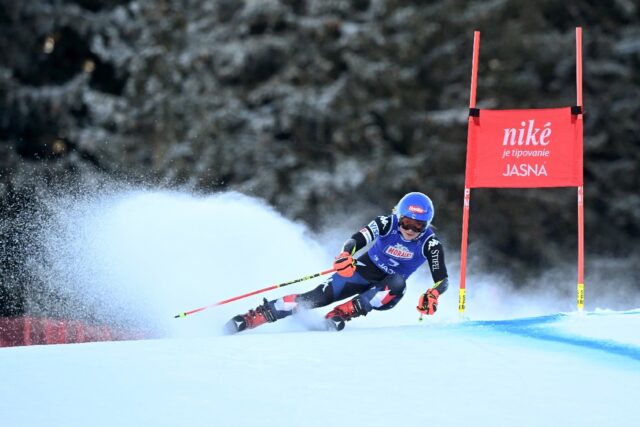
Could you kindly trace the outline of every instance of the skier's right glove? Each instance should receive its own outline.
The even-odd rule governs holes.
[[[341,277],[352,277],[356,270],[355,261],[352,255],[345,251],[339,254],[334,260],[333,267]]]

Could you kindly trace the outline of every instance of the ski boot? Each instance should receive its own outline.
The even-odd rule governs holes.
[[[339,331],[345,328],[345,322],[361,315],[366,315],[362,307],[360,299],[357,297],[353,299],[337,306],[335,308],[325,315],[326,329]]]
[[[227,334],[234,334],[248,329],[252,329],[268,322],[275,322],[277,319],[269,306],[268,302],[265,298],[263,304],[259,306],[254,310],[249,310],[246,314],[234,316],[231,320],[227,322],[224,328],[224,332]]]

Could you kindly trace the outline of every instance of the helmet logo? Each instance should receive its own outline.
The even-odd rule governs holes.
[[[425,213],[425,209],[419,206],[415,205],[410,205],[408,208],[409,211],[414,213],[421,214]]]

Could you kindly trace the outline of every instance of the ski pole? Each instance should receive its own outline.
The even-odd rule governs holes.
[[[212,307],[218,306],[254,295],[271,290],[308,280],[337,271],[334,267],[333,269],[326,270],[315,274],[296,279],[291,281],[278,284],[244,294],[224,300],[205,306],[181,313],[174,316],[174,318],[179,318],[188,316],[188,315],[202,311]]]

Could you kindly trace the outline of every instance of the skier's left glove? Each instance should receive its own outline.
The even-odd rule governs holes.
[[[420,296],[418,304],[416,308],[420,313],[428,315],[434,315],[437,310],[438,298],[440,294],[437,289],[428,289],[425,293]]]
[[[333,267],[341,277],[352,277],[356,270],[355,261],[351,254],[343,250],[334,260]]]

